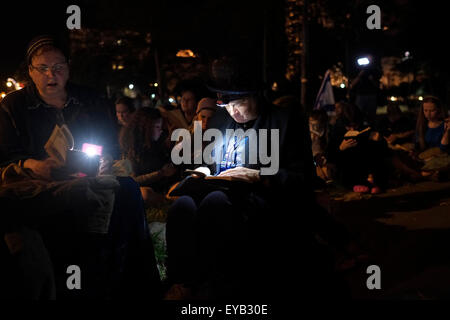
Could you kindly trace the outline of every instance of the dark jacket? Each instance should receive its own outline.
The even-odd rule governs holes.
[[[276,174],[261,176],[263,181],[269,186],[268,192],[272,195],[278,194],[304,196],[309,197],[312,193],[313,164],[309,131],[306,125],[306,120],[294,111],[290,110],[281,109],[271,105],[263,105],[261,109],[258,117],[250,127],[259,132],[260,129],[268,129],[268,153],[271,149],[270,140],[270,129],[279,129],[279,169]],[[211,126],[217,128],[221,131],[225,141],[222,142],[222,155],[225,154],[227,143],[225,134],[227,129],[238,129],[239,126],[224,109],[217,111],[212,121]],[[249,164],[248,148],[246,148],[246,154],[245,158],[246,162],[243,166],[254,169],[260,169],[270,165],[263,165],[260,160],[259,155],[256,164]],[[215,173],[218,173],[220,169],[220,155],[216,155]],[[259,145],[260,136],[258,137],[258,149]],[[243,128],[244,131],[249,128]]]
[[[270,224],[269,231],[263,228],[266,237],[278,238],[287,253],[283,257],[291,256],[293,252],[301,251],[306,255],[318,253],[308,245],[315,242],[315,234],[339,247],[343,247],[349,242],[349,235],[344,227],[336,222],[325,210],[317,205],[312,186],[315,168],[313,162],[309,129],[306,118],[300,114],[300,108],[294,109],[282,108],[267,104],[261,106],[259,117],[249,126],[259,133],[261,129],[279,129],[279,171],[272,175],[261,175],[261,181],[254,186],[253,190],[243,190],[241,196],[254,205],[258,203],[258,199],[263,199],[264,205],[258,209],[258,215],[266,219],[266,227]],[[218,110],[212,119],[211,126],[220,129],[224,138],[226,129],[236,129],[237,125],[225,109]],[[254,169],[259,169],[267,165],[262,164],[258,156],[258,164],[245,163],[243,166]],[[221,167],[217,161],[216,157],[215,174]],[[222,153],[226,147],[227,143],[225,140],[222,144]],[[240,208],[246,208],[241,201]],[[270,142],[270,132],[267,138]],[[292,265],[298,266],[296,261]],[[268,151],[272,150],[269,144]],[[263,213],[266,209],[269,214]]]
[[[81,149],[81,145],[85,142],[102,145],[105,153],[115,154],[118,150],[113,150],[117,140],[112,111],[107,101],[90,89],[71,84],[67,84],[68,97],[66,105],[62,110],[49,106],[40,98],[34,85],[28,86],[21,90],[10,93],[0,102],[0,166],[4,166],[10,163],[30,158],[41,160],[47,157],[44,147],[50,136],[56,124],[67,124],[74,138],[75,144],[75,149]]]

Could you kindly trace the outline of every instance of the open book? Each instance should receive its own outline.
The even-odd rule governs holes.
[[[344,136],[344,139],[355,139],[355,140],[367,137],[371,129],[371,127],[367,127],[367,128],[361,131],[353,130],[347,131]]]
[[[191,175],[197,178],[202,178],[206,180],[214,180],[233,181],[238,181],[247,182],[248,184],[248,180],[243,179],[233,176],[214,176],[210,174],[210,169],[206,167],[199,167],[194,170],[186,169],[185,172],[186,174]]]
[[[61,166],[65,165],[67,158],[68,151],[73,149],[74,145],[74,139],[68,127],[65,124],[60,127],[59,125],[55,125],[55,127],[49,139],[44,147],[48,155],[53,159]]]
[[[54,170],[52,175],[54,179],[59,180],[65,179],[71,176],[75,177],[82,176],[94,176],[98,173],[100,156],[91,156],[86,152],[78,150],[74,150],[74,139],[68,127],[65,124],[61,126],[56,125],[49,139],[45,145],[44,148],[51,159],[55,160],[59,167]]]
[[[245,195],[251,188],[251,183],[245,180],[230,176],[212,176],[209,169],[205,167],[201,167],[194,170],[189,170],[184,171],[189,175],[171,188],[168,193],[168,197],[187,195],[203,198],[205,196],[209,193],[215,191],[232,192],[236,194]]]

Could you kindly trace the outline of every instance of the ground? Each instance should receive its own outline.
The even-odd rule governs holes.
[[[450,241],[450,182],[429,182],[406,185],[395,189],[389,189],[385,193],[373,196],[354,193],[344,193],[337,191],[317,192],[318,202],[347,227],[357,238],[361,246],[369,255],[369,260],[346,273],[345,277],[350,285],[353,298],[419,299],[450,298],[450,252],[448,248]],[[369,276],[366,272],[367,266],[375,263],[381,268],[382,290],[367,290],[366,281]]]
[[[364,252],[368,254],[369,259],[343,274],[350,287],[353,298],[403,299],[421,299],[450,298],[450,220],[450,183],[428,181],[415,184],[408,184],[377,195],[371,195],[348,192],[342,189],[330,188],[316,192],[318,202],[347,227],[356,238]],[[164,262],[166,257],[165,242],[165,220],[160,210],[149,212],[147,216],[151,219],[150,228],[153,237],[158,265],[162,279],[166,277]],[[366,272],[368,265],[377,264],[381,270],[381,290],[367,290],[366,281],[369,276]]]

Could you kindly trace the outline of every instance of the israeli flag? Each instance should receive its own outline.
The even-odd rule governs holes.
[[[328,111],[334,110],[335,102],[335,100],[330,78],[330,70],[327,70],[326,72],[320,88],[314,105],[314,110],[319,109],[324,109]]]

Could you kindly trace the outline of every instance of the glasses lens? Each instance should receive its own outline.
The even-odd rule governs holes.
[[[52,69],[53,71],[58,73],[62,72],[65,68],[65,64],[58,64],[54,65]]]
[[[42,66],[39,66],[36,68],[38,72],[39,71],[41,73],[46,73],[49,69],[49,67],[44,65],[40,65]]]
[[[49,66],[45,65],[40,65],[36,67],[32,66],[35,69],[39,72],[43,74],[45,74],[51,69],[53,73],[60,73],[64,71],[66,67],[66,63],[60,63],[54,65],[50,68]]]

